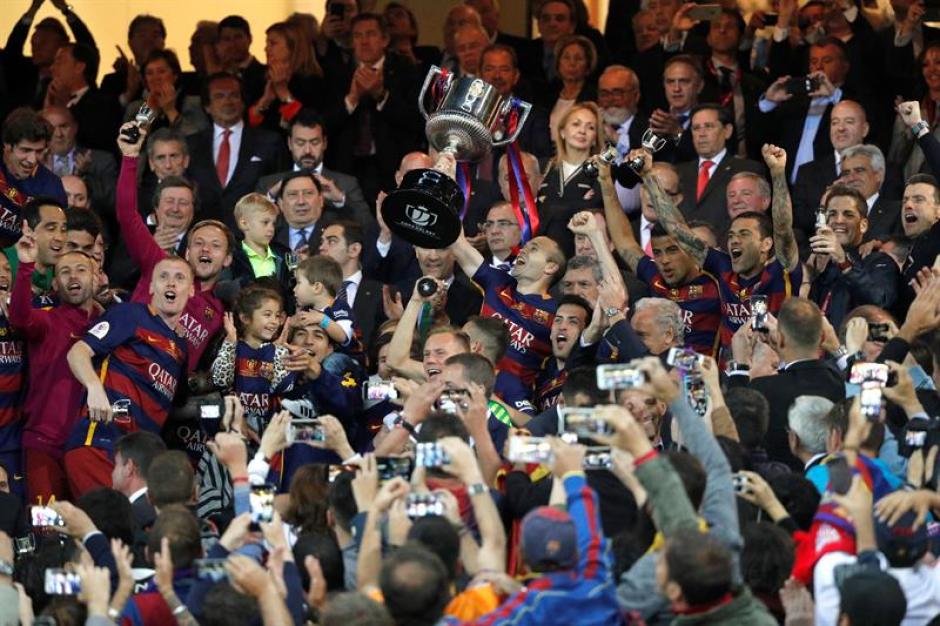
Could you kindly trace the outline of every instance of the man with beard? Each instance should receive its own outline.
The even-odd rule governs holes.
[[[97,289],[98,267],[94,260],[83,252],[69,251],[57,258],[53,282],[60,303],[54,308],[34,308],[31,285],[41,251],[37,238],[27,226],[26,232],[16,246],[19,264],[9,306],[9,319],[12,327],[26,342],[28,360],[30,364],[28,390],[23,403],[24,424],[22,435],[23,456],[29,502],[46,502],[52,495],[60,499],[69,497],[63,460],[64,445],[79,410],[81,389],[69,370],[65,358],[67,352],[102,311],[93,299]]]
[[[813,279],[810,299],[819,305],[823,314],[835,328],[840,327],[849,311],[860,305],[874,305],[887,309],[895,303],[900,269],[891,257],[881,251],[873,251],[862,259],[857,250],[870,226],[867,217],[868,206],[863,195],[855,189],[838,184],[829,190],[826,201],[827,227],[819,228],[809,242],[813,253],[806,264],[817,276]]]
[[[609,168],[600,166],[600,181],[604,198],[605,212],[618,253],[636,275],[648,285],[653,295],[671,300],[677,303],[683,311],[686,343],[698,352],[715,357],[718,345],[718,332],[721,316],[721,302],[719,285],[715,275],[704,272],[693,256],[660,223],[655,223],[650,233],[650,246],[653,258],[646,255],[635,237],[620,206],[609,175]],[[644,159],[643,177],[652,177],[652,161]],[[601,234],[595,230],[594,238]]]
[[[648,126],[648,119],[637,111],[641,93],[639,80],[634,70],[622,65],[611,65],[606,68],[598,79],[598,106],[601,112],[606,140],[609,144],[615,145],[618,153],[617,163],[621,164],[629,151],[642,146],[642,137]],[[635,183],[639,181],[634,174],[631,178],[634,184],[628,189],[618,182],[617,193],[622,206],[630,212],[639,206],[639,188]],[[628,177],[633,171],[626,167],[622,173]]]
[[[647,172],[643,176],[644,184],[649,192],[660,223],[686,250],[704,270],[717,278],[721,293],[721,346],[728,349],[735,331],[750,319],[751,313],[749,302],[754,295],[766,296],[768,313],[776,313],[786,298],[790,297],[802,282],[802,270],[792,226],[792,210],[785,172],[787,155],[783,149],[769,144],[762,149],[765,162],[770,170],[774,193],[772,207],[773,221],[764,213],[744,213],[737,216],[731,223],[727,236],[727,252],[708,248],[689,228],[673,202],[661,189],[656,178]],[[636,156],[651,160],[651,155],[645,150],[636,152]]]
[[[593,314],[592,308],[586,300],[576,295],[565,295],[560,300],[551,325],[550,336],[552,356],[546,359],[536,379],[534,403],[538,412],[546,411],[557,404],[562,388],[567,378],[566,360],[580,340],[581,334]]]
[[[222,271],[231,264],[234,237],[223,223],[212,220],[201,220],[188,230],[185,257],[195,276],[195,294],[184,301],[185,307],[177,321],[188,344],[188,368],[194,369],[212,338],[222,327],[224,307],[213,291]],[[134,302],[147,302],[150,298],[149,290],[157,264],[170,256],[155,240],[137,210],[136,185],[138,156],[145,137],[131,145],[123,135],[119,135],[118,144],[123,154],[116,198],[116,210],[121,232],[130,255],[141,271],[141,277],[132,296]],[[133,125],[129,123],[122,126],[122,130]]]
[[[362,190],[356,177],[323,167],[323,160],[328,144],[324,121],[317,113],[309,109],[303,109],[291,120],[287,145],[293,165],[292,170],[261,177],[258,181],[256,192],[268,194],[273,200],[277,195],[277,187],[291,171],[310,170],[321,184],[323,197],[329,210],[331,207],[338,216],[359,222],[365,229],[376,222],[364,198]]]
[[[83,338],[69,349],[67,359],[71,372],[87,392],[85,402],[87,408],[82,410],[69,438],[64,459],[69,485],[73,497],[78,498],[91,489],[110,486],[113,469],[113,446],[126,433],[143,430],[159,434],[169,413],[179,380],[186,374],[188,343],[177,331],[189,301],[194,295],[195,275],[190,263],[178,257],[167,257],[158,261],[149,273],[149,303],[135,302],[120,304],[109,309]]]

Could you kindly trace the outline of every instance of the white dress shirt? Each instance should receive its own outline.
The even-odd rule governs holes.
[[[244,125],[243,121],[239,121],[229,129],[231,133],[229,137],[230,152],[229,155],[228,172],[225,181],[227,184],[231,178],[237,165]],[[219,152],[225,129],[217,124],[213,124],[213,145],[212,149],[213,161],[213,165],[217,164]]]
[[[697,172],[701,172],[701,166],[706,160],[711,162],[713,164],[708,168],[709,176],[709,181],[713,177],[717,169],[718,165],[724,158],[727,153],[727,149],[725,148],[714,156],[707,159],[700,156],[698,162],[698,168]]]
[[[363,278],[363,274],[360,269],[353,274],[343,279],[344,283],[348,282],[349,283],[346,287],[346,292],[347,298],[346,300],[350,307],[354,305],[358,290]]]

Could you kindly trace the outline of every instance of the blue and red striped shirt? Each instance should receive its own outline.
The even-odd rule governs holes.
[[[86,405],[69,441],[69,449],[84,446],[90,446],[111,451],[116,440],[126,433],[145,430],[159,434],[170,410],[179,381],[186,371],[188,343],[146,304],[126,303],[111,307],[89,331],[82,340],[89,346],[100,363],[100,375],[107,395],[112,404],[121,401],[128,405],[129,415],[125,418],[116,418],[110,423],[94,423],[89,420]]]
[[[699,353],[713,357],[717,356],[719,335],[722,315],[722,307],[721,292],[718,279],[710,273],[702,272],[695,278],[687,283],[677,287],[668,286],[652,259],[644,256],[638,263],[636,272],[638,277],[649,285],[653,295],[675,301],[682,310],[685,329],[684,344]]]
[[[11,450],[20,448],[20,424],[24,385],[24,365],[23,342],[13,330],[5,316],[0,316],[0,450]]]
[[[481,288],[484,294],[481,316],[501,319],[509,329],[510,341],[506,354],[497,365],[500,370],[516,375],[528,386],[533,385],[544,359],[551,355],[550,329],[558,305],[554,299],[535,294],[522,294],[518,292],[516,279],[507,273],[493,268],[483,262],[471,279]]]
[[[709,249],[703,268],[718,277],[722,296],[721,347],[730,348],[733,335],[742,325],[749,322],[750,316],[749,300],[752,295],[767,295],[768,313],[774,314],[778,313],[784,301],[798,291],[802,281],[802,267],[799,263],[793,271],[787,271],[779,261],[775,258],[768,262],[760,274],[750,279],[742,277],[732,269],[731,258],[726,252],[715,249]]]
[[[281,396],[291,390],[297,377],[297,372],[291,372],[275,385],[275,354],[278,347],[272,343],[266,343],[257,348],[253,348],[243,341],[237,341],[235,353],[233,392],[239,397],[244,408],[246,421],[259,433],[263,432],[272,415],[279,409]]]

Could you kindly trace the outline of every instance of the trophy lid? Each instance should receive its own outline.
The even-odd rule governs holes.
[[[461,231],[461,222],[459,214],[464,202],[463,193],[458,184],[445,173],[432,169],[419,169],[406,173],[399,188],[388,195],[383,202],[381,209],[383,219],[390,230],[416,246],[427,248],[441,249],[449,246],[457,239]]]

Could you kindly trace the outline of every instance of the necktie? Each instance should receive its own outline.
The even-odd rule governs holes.
[[[373,138],[371,130],[371,124],[372,110],[375,104],[372,98],[368,96],[363,96],[360,100],[357,111],[359,116],[356,134],[356,139],[354,147],[354,156],[361,157],[371,156],[373,149]]]
[[[224,129],[222,139],[219,147],[216,165],[216,171],[220,185],[224,188],[228,180],[228,176],[231,148],[229,138],[232,132],[230,129]]]
[[[296,251],[307,246],[308,234],[308,228],[301,228],[298,234],[298,238],[294,246],[293,250]]]
[[[697,183],[696,200],[700,200],[706,188],[710,178],[710,168],[715,164],[709,160],[705,160],[700,165]]]
[[[645,226],[644,229],[646,236],[647,241],[643,248],[645,255],[651,258],[653,257],[652,245],[651,240],[651,232],[655,224],[651,223]]]
[[[618,140],[616,148],[621,157],[625,157],[629,152],[631,148],[631,144],[628,130],[622,128],[618,130]]]
[[[689,113],[682,113],[677,116],[678,121],[680,128],[684,130],[687,122],[689,118]]]
[[[345,302],[349,305],[353,305],[348,299],[348,287],[353,284],[353,281],[348,280],[344,280],[341,287],[338,291],[336,295],[336,299],[337,301],[341,300]]]

